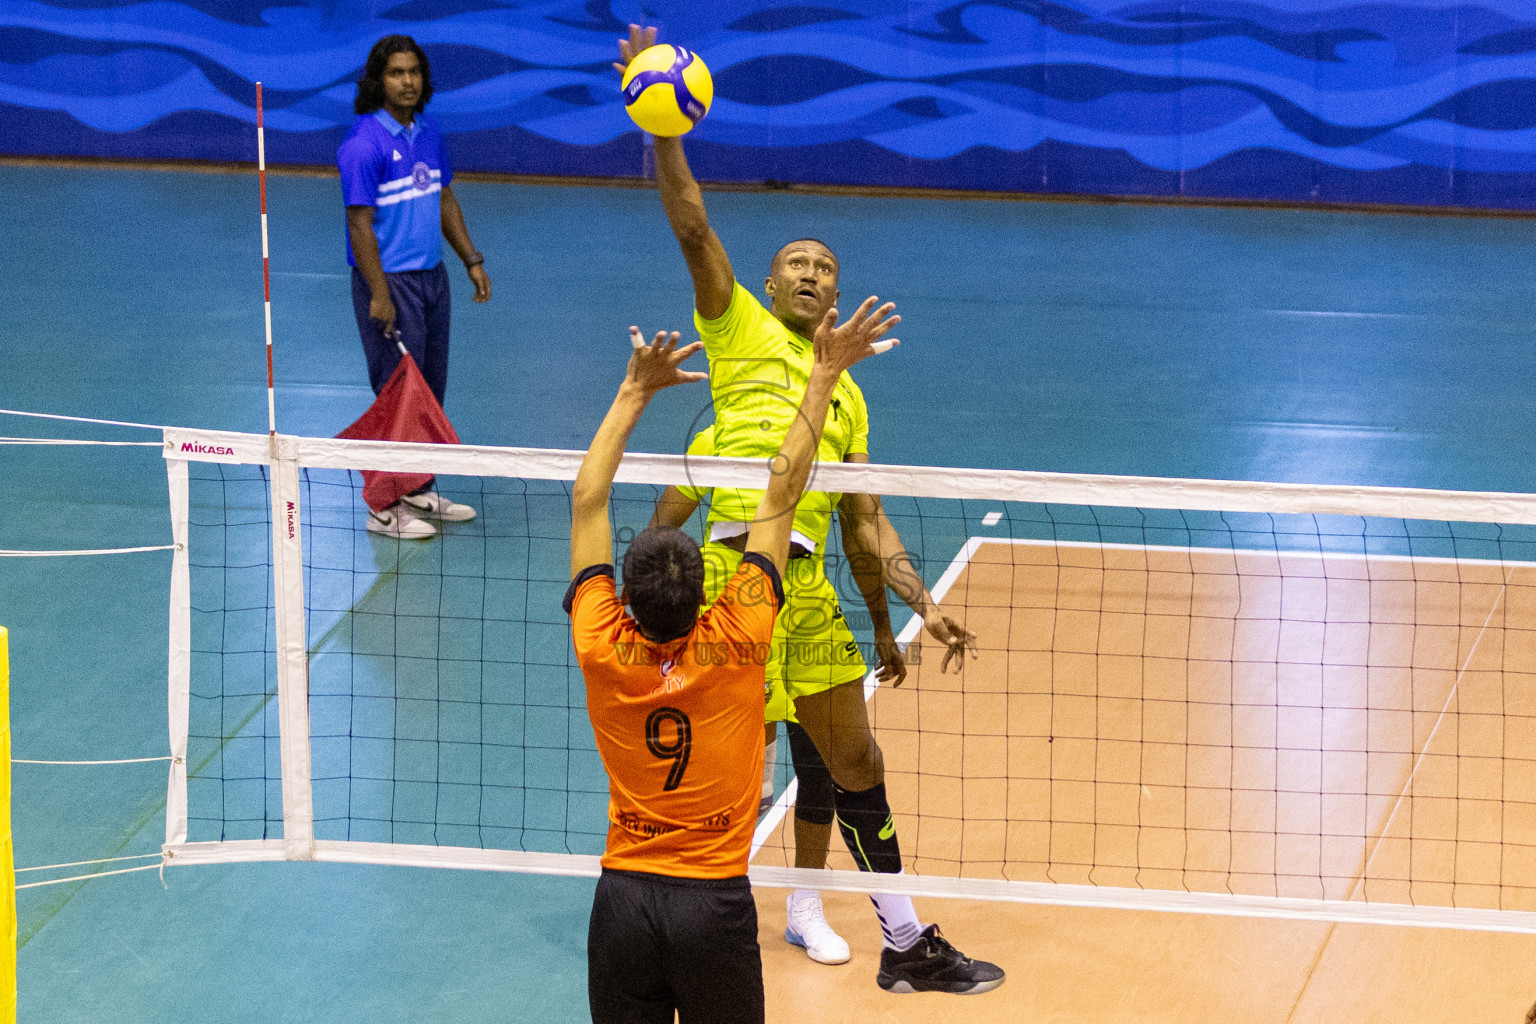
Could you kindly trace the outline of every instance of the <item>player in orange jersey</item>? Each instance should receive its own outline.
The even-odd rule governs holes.
[[[594,1024],[686,1024],[764,1021],[764,1000],[755,906],[746,876],[762,771],[765,670],[796,507],[809,475],[835,387],[842,372],[877,350],[874,345],[898,320],[872,296],[840,327],[832,308],[814,330],[814,363],[804,398],[770,467],[771,479],[750,529],[740,565],[714,604],[704,614],[704,564],[696,542],[676,528],[652,527],[640,533],[623,556],[623,589],[615,595],[608,496],[628,438],[652,395],[666,387],[707,378],[680,366],[702,343],[677,348],[678,334],[659,333],[649,346],[632,327],[633,351],[624,382],[593,440],[572,489],[571,584],[565,600],[596,742],[610,780],[609,831],[589,927],[589,1003]]]

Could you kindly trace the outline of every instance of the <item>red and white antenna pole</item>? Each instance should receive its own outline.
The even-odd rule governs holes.
[[[273,342],[270,285],[266,176],[264,138],[263,96],[262,84],[259,80],[256,84],[256,105],[258,156],[258,172],[260,188],[260,210],[264,292],[267,377],[267,399],[269,419],[269,436],[275,438],[275,402],[273,360]]]

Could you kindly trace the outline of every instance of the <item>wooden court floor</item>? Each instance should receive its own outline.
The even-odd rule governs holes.
[[[983,651],[961,676],[941,676],[930,646],[903,688],[877,690],[870,704],[908,869],[924,874],[1466,907],[1536,910],[1536,572],[1528,563],[981,542],[940,600],[976,630]],[[855,950],[850,965],[821,967],[783,942],[784,892],[758,892],[770,1020],[1520,1021],[1536,995],[1536,936],[940,900],[918,903],[961,949],[1004,965],[1010,981],[983,997],[889,996],[874,985],[880,934],[865,896],[827,894],[828,916]],[[786,822],[762,847],[758,862],[783,864],[793,855]],[[831,867],[852,868],[846,853],[835,848]]]

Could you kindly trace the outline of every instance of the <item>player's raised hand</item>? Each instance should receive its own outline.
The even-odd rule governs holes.
[[[651,344],[646,344],[638,326],[630,326],[629,333],[633,349],[627,369],[626,382],[638,387],[647,397],[670,386],[708,379],[707,372],[687,371],[680,368],[680,364],[702,349],[702,342],[695,342],[681,348],[676,347],[681,335],[677,332],[658,331]]]
[[[629,38],[619,40],[620,60],[612,65],[622,74],[626,71],[629,64],[637,55],[655,44],[658,30],[654,27],[643,27],[632,22],[629,26]]]
[[[840,373],[871,355],[886,351],[900,344],[896,339],[881,340],[887,332],[900,322],[901,316],[891,315],[896,305],[889,301],[875,310],[878,296],[871,296],[865,300],[851,317],[841,325],[836,324],[837,308],[829,309],[816,331],[813,341],[816,363]]]
[[[940,673],[945,674],[951,661],[955,662],[957,674],[963,672],[965,657],[968,652],[972,659],[980,657],[975,634],[967,629],[960,623],[931,606],[923,624],[931,636],[948,648],[940,666]]]

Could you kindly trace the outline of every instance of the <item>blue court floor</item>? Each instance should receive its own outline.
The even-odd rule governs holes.
[[[1536,373],[1536,221],[1101,205],[709,194],[710,212],[744,283],[757,289],[778,244],[809,234],[826,240],[843,259],[845,308],[872,292],[896,301],[904,319],[899,352],[861,367],[875,461],[966,467],[1536,491],[1536,406],[1525,394]],[[415,869],[282,864],[192,868],[121,876],[20,892],[20,1018],[25,1021],[585,1021],[584,943],[590,881]],[[0,239],[0,407],[151,423],[265,431],[266,411],[256,181],[251,175],[0,167],[9,218]],[[585,448],[622,372],[628,326],[689,328],[691,291],[655,195],[640,190],[455,185],[496,290],[488,306],[472,306],[462,272],[449,260],[458,297],[446,410],[467,443]],[[170,557],[161,552],[100,558],[0,560],[0,622],[11,630],[13,747],[17,758],[76,759],[158,756],[166,750],[166,613]],[[269,182],[279,429],[331,436],[371,401],[351,310],[336,181],[276,176]],[[64,549],[168,543],[165,468],[158,448],[44,448],[0,446],[0,549]],[[163,835],[164,767],[15,767],[13,816],[18,867],[158,851]],[[638,429],[632,449],[679,452],[706,394],[666,393]],[[155,441],[148,432],[3,417],[0,434]]]

